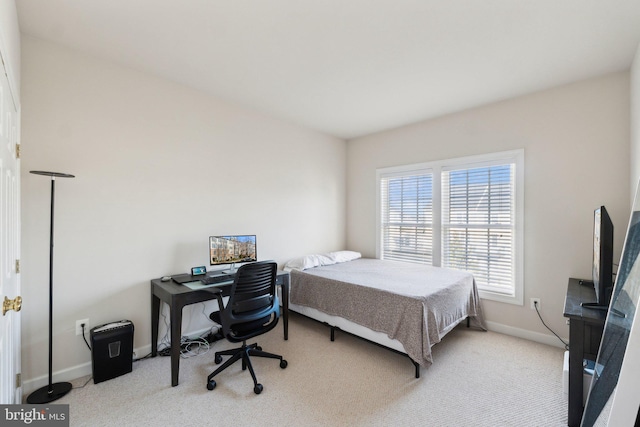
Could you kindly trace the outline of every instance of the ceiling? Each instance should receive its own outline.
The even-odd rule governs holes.
[[[21,33],[50,41],[142,71],[149,72],[220,98],[339,138],[348,139],[603,74],[629,69],[640,40],[640,0],[61,0],[16,0]]]

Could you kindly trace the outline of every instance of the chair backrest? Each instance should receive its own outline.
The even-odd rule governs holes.
[[[241,342],[245,340],[267,332],[276,326],[280,314],[276,286],[277,263],[271,261],[262,261],[242,265],[237,271],[230,293],[228,303],[220,312],[223,334],[230,342]]]

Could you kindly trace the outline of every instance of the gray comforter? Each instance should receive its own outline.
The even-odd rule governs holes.
[[[465,318],[470,317],[474,325],[486,330],[477,289],[472,274],[463,271],[374,259],[359,259],[352,261],[300,271],[292,270],[290,298],[292,303],[310,307],[332,315],[339,316],[375,331],[382,332],[402,343],[409,357],[423,367],[432,364],[431,347],[438,342],[452,329]]]

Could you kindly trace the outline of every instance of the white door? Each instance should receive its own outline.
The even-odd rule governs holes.
[[[20,293],[19,258],[20,226],[20,170],[17,152],[19,125],[17,109],[11,90],[3,62],[0,62],[0,300],[3,304],[3,313],[0,317],[0,404],[8,404],[21,403],[22,395],[21,383],[19,378],[21,366],[20,317],[18,304]]]

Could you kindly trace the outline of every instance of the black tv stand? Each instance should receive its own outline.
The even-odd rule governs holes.
[[[570,344],[569,348],[568,427],[580,427],[583,411],[583,363],[584,359],[596,361],[606,318],[606,312],[601,310],[591,310],[583,306],[583,302],[595,300],[595,292],[593,287],[582,286],[582,282],[587,282],[579,279],[571,278],[568,282],[564,311],[564,316],[569,319],[569,326]]]

